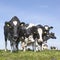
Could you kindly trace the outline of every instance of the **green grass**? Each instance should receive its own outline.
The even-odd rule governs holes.
[[[4,50],[0,50],[0,60],[60,60],[60,51],[56,51],[52,50],[51,51],[47,50],[41,51],[39,52],[27,51],[26,52],[20,51],[12,53],[9,51],[5,52]]]

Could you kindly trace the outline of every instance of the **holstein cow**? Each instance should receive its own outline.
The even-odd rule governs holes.
[[[47,25],[46,24],[43,28],[43,31],[42,36],[43,42],[38,42],[39,46],[40,45],[42,51],[43,49],[42,45],[44,45],[47,41],[48,40],[51,38],[54,39],[56,39],[55,34],[51,32],[50,34],[50,29],[54,28],[52,26],[50,27]]]
[[[34,52],[35,50],[36,52],[36,44],[38,39],[39,42],[43,42],[42,37],[42,25],[40,25],[40,28],[39,28],[33,24],[29,24],[28,28],[27,26],[26,29],[25,40],[23,44],[22,43],[24,51],[26,50],[27,45],[32,44]],[[22,31],[23,31],[23,30],[22,29]]]
[[[4,30],[5,42],[5,52],[7,49],[7,40],[11,41],[10,42],[11,48],[11,52],[14,51],[18,50],[19,37],[19,32],[20,34],[19,30],[20,32],[19,27],[20,29],[20,23],[19,19],[15,16],[8,22],[5,22]]]
[[[30,43],[34,42],[33,36],[31,32],[31,26],[32,28],[33,24],[28,25],[30,24],[25,24],[23,21],[21,24],[22,29],[21,32],[22,35],[20,36],[23,37],[19,40],[21,40],[22,47],[24,52],[26,49],[27,45],[32,44]],[[22,38],[23,38],[23,39],[22,40]]]

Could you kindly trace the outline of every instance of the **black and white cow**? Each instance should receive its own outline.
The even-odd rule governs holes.
[[[25,37],[25,39],[22,45],[25,52],[26,48],[26,46],[30,45],[31,43],[33,47],[33,50],[36,51],[36,43],[37,39],[39,42],[43,42],[42,37],[42,25],[38,26],[40,27],[33,25],[35,24],[29,24],[29,26],[27,27],[24,27],[24,23],[23,25],[22,23],[23,26],[21,26],[25,29],[26,28],[26,32],[24,33]],[[23,31],[23,30],[22,29],[22,31]],[[24,37],[24,36],[23,35],[23,37]]]
[[[34,41],[33,37],[31,33],[31,28],[29,28],[33,25],[29,24],[31,25],[27,24],[23,23],[25,22],[21,22],[21,28],[22,26],[21,33],[22,34],[20,39],[22,44],[23,51],[25,51],[27,46],[29,43],[30,42],[31,44],[33,40]]]
[[[50,27],[47,25],[44,26],[43,35],[43,40],[46,41],[51,38],[54,39],[56,39],[56,37],[54,33],[49,31],[54,28],[52,26]]]
[[[20,27],[20,23],[19,19],[15,16],[8,22],[5,22],[4,29],[5,42],[5,52],[7,49],[7,40],[9,40],[11,45],[11,52],[14,51],[18,50],[18,44],[20,40],[19,39],[20,35],[19,37],[20,33],[19,35],[20,31],[19,29]]]
[[[52,38],[52,39],[56,39],[56,37],[54,33],[50,32],[50,29],[54,28],[52,26],[50,27],[47,25],[46,24],[43,28],[43,31],[42,36],[43,42],[38,42],[39,46],[40,45],[42,51],[43,49],[42,45],[44,45],[47,41],[48,40]]]

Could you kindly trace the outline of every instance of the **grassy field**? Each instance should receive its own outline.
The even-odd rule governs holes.
[[[20,51],[12,53],[9,51],[5,52],[4,50],[0,50],[0,60],[60,60],[60,51],[56,51],[52,50],[51,51],[47,50],[41,51],[39,52],[27,51],[26,52]]]

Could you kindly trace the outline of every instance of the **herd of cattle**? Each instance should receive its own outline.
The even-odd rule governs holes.
[[[43,44],[47,42],[47,40],[51,39],[49,38],[56,39],[55,34],[52,32],[49,31],[54,28],[51,26],[45,25],[43,26],[39,24],[37,25],[31,24],[27,24],[23,22],[22,22],[15,16],[13,17],[12,18],[10,21],[7,22],[6,20],[4,27],[4,31],[5,43],[5,52],[7,49],[7,40],[11,41],[10,42],[11,50],[11,52],[16,51],[18,51],[18,46],[19,42],[21,42],[21,46],[24,52],[26,50],[27,46],[31,44],[31,46],[32,46],[34,51],[37,51],[36,48],[39,47],[41,51],[42,49],[43,51],[42,45],[43,47]]]

